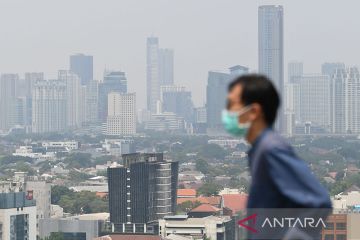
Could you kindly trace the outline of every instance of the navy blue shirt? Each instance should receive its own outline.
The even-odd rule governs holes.
[[[248,208],[331,208],[331,203],[328,192],[320,184],[310,170],[305,162],[297,157],[293,149],[281,136],[271,129],[265,129],[254,143],[248,154],[252,180],[250,188],[248,203]]]

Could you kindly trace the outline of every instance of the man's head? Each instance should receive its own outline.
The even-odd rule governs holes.
[[[229,86],[227,109],[230,112],[242,112],[238,119],[238,124],[251,123],[247,136],[248,141],[252,142],[253,138],[266,127],[272,127],[274,124],[280,103],[280,98],[272,82],[266,77],[262,75],[253,74],[251,75],[246,75],[236,78]]]

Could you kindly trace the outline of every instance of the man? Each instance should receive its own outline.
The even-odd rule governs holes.
[[[230,84],[229,88],[227,109],[223,111],[222,121],[226,130],[231,134],[239,137],[243,137],[251,144],[251,148],[248,153],[249,163],[252,179],[249,193],[248,204],[248,209],[266,209],[270,208],[275,209],[281,208],[294,209],[302,208],[313,209],[331,208],[331,204],[328,193],[320,184],[311,172],[306,163],[298,158],[289,144],[278,134],[273,129],[276,116],[280,103],[279,95],[270,80],[261,75],[245,75],[236,79]]]

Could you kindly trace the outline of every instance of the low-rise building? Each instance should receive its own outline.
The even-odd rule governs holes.
[[[0,239],[20,239],[29,240],[36,239],[36,205],[35,201],[31,197],[26,195],[25,192],[9,192],[7,193],[0,193],[0,222],[1,224]]]
[[[159,220],[159,232],[161,236],[165,238],[170,235],[174,234],[186,237],[192,237],[194,240],[203,239],[206,237],[213,240],[231,240],[235,239],[235,227],[234,220],[227,216],[210,216],[202,218],[190,218],[186,215],[179,215],[175,216],[168,216],[163,219]]]
[[[39,227],[40,231],[39,234],[40,238],[48,237],[53,233],[60,233],[66,239],[77,239],[92,240],[100,235],[103,224],[107,221],[109,217],[109,213],[98,213],[94,214],[87,214],[69,217],[67,218],[61,218],[43,219],[39,220]]]
[[[350,188],[343,192],[336,195],[332,198],[333,208],[336,209],[348,209],[360,204],[360,188],[354,185],[350,187]]]

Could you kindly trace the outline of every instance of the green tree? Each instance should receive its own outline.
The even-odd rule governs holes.
[[[220,186],[214,183],[210,182],[203,184],[198,190],[198,193],[201,195],[208,196],[212,196],[217,195],[220,189]]]
[[[51,203],[54,204],[58,204],[62,196],[73,196],[74,194],[74,192],[68,188],[64,186],[55,185],[51,187]]]

